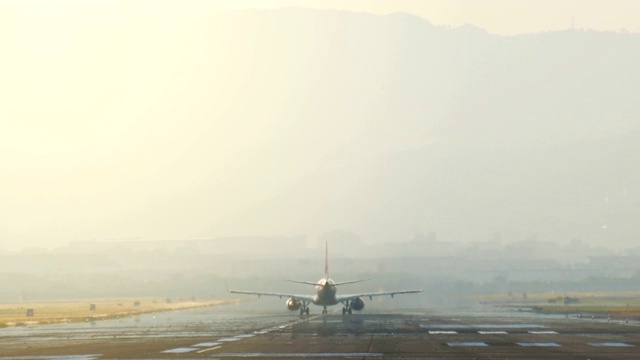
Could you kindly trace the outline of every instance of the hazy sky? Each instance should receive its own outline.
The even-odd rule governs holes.
[[[92,238],[158,237],[158,233],[138,231],[146,226],[153,227],[153,222],[134,227],[144,206],[161,208],[172,201],[164,191],[164,187],[172,188],[174,197],[196,197],[206,185],[193,178],[190,183],[181,183],[178,177],[158,183],[152,181],[183,160],[179,157],[182,150],[171,147],[165,132],[155,131],[163,122],[163,113],[171,104],[173,72],[186,60],[180,57],[180,49],[166,48],[166,44],[179,44],[174,38],[180,34],[168,28],[185,27],[194,20],[229,10],[261,8],[306,7],[387,14],[401,11],[416,14],[436,24],[455,26],[470,23],[497,35],[557,30],[571,27],[618,31],[640,31],[640,2],[632,0],[587,1],[583,0],[486,0],[430,1],[426,0],[350,1],[340,0],[124,1],[21,1],[0,1],[0,183],[0,247],[15,248],[29,244],[42,246]],[[203,227],[193,233],[176,226],[166,236],[204,237],[218,234]],[[257,132],[254,138],[230,139],[223,136],[216,140],[225,143],[261,141]],[[178,223],[184,220],[166,214],[153,219]],[[214,161],[223,164],[226,158],[221,153]],[[172,136],[184,136],[178,129]]]
[[[347,0],[295,0],[273,1],[247,0],[229,2],[240,8],[294,6],[357,11],[385,14],[401,11],[416,14],[436,24],[458,26],[468,23],[483,28],[492,33],[501,34],[512,34],[565,29],[572,26],[597,30],[619,31],[623,28],[636,32],[640,31],[640,2],[632,0],[464,0],[380,0],[369,1]]]

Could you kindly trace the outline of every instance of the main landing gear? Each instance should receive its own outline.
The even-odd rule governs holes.
[[[303,303],[303,305],[300,309],[300,316],[303,316],[304,314],[309,315],[309,309],[306,303]]]
[[[348,313],[348,314],[352,314],[352,309],[348,300],[345,304],[345,307],[342,308],[342,314],[344,315]]]
[[[322,312],[322,315],[327,315],[328,313],[326,306],[324,306],[324,308]]]

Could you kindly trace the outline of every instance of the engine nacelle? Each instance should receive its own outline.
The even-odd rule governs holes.
[[[286,302],[287,308],[292,311],[298,310],[302,307],[302,303],[299,301],[293,298],[289,298]]]
[[[354,310],[359,311],[363,310],[365,306],[364,302],[359,298],[355,298],[357,299],[351,301],[350,306],[350,308]]]

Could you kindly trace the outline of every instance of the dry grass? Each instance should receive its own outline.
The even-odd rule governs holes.
[[[0,327],[7,326],[14,326],[86,321],[123,317],[147,313],[213,306],[237,301],[228,299],[170,302],[168,304],[165,299],[120,299],[118,300],[72,301],[13,303],[0,304]],[[26,317],[27,309],[34,309],[34,317]],[[90,311],[90,304],[95,304],[96,311]],[[134,306],[134,301],[139,301],[139,306]]]
[[[535,293],[527,294],[526,300],[521,294],[514,294],[510,296],[507,294],[490,294],[474,296],[474,299],[484,303],[507,306],[528,306],[538,311],[550,313],[606,313],[620,315],[631,315],[640,314],[640,292],[573,292],[561,293],[549,292],[547,293]],[[563,301],[564,297],[569,297],[578,299],[578,303],[566,304]],[[553,299],[557,301],[554,303],[549,303]]]
[[[578,298],[582,301],[615,302],[619,303],[624,302],[624,304],[631,302],[640,305],[640,292],[553,292],[548,292],[544,293],[527,293],[526,299],[519,293],[513,293],[512,295],[504,294],[485,294],[472,296],[473,299],[483,302],[492,303],[546,303],[550,299],[562,298],[565,297]]]
[[[607,305],[543,305],[536,308],[540,311],[550,313],[558,313],[562,314],[567,313],[602,313],[625,314],[636,314],[640,313],[640,306],[631,306]]]

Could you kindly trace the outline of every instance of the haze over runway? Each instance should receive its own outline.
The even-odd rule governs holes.
[[[0,359],[66,357],[77,360],[98,358],[638,358],[638,320],[640,315],[640,1],[388,0],[388,1],[274,0],[0,1]],[[139,309],[141,298],[172,304],[231,298],[225,285],[249,295],[236,305],[105,320],[98,312],[99,300],[130,299],[125,304]],[[82,304],[82,311],[67,308],[48,319],[46,304]],[[333,250],[330,280],[322,244],[328,242]],[[110,309],[117,314],[124,306],[120,300]],[[324,317],[307,312],[312,303]]]
[[[341,231],[355,234],[368,243],[397,242],[434,231],[444,241],[477,242],[497,237],[507,242],[535,239],[565,244],[575,240],[618,248],[635,246],[639,213],[638,134],[637,65],[640,55],[636,1],[483,1],[330,1],[138,2],[79,3],[75,2],[2,2],[0,36],[6,56],[1,56],[0,163],[4,171],[0,208],[0,249],[19,250],[25,247],[54,248],[72,241],[194,239],[254,235],[306,235],[312,245],[324,232]]]

